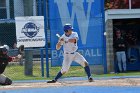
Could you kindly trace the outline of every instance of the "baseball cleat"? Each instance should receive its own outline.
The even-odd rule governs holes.
[[[89,77],[88,80],[89,82],[93,82],[93,78],[91,77]]]
[[[56,80],[50,80],[52,81],[47,81],[47,83],[56,83]]]

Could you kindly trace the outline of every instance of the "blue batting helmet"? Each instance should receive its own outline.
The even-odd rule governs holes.
[[[64,27],[64,31],[67,32],[69,30],[73,30],[73,26],[70,24],[65,24]]]

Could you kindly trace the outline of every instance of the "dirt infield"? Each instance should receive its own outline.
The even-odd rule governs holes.
[[[71,86],[140,86],[140,78],[120,78],[118,79],[114,79],[98,80],[94,80],[94,82],[88,82],[87,80],[67,81],[58,81],[57,83],[53,83],[39,82],[33,82],[17,83],[13,83],[12,85],[6,86],[0,86],[0,90],[9,90],[13,89],[14,91],[14,89],[29,88],[39,88],[56,87]]]

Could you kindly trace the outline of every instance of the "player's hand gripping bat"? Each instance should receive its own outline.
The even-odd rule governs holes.
[[[59,38],[59,41],[57,41],[61,43],[62,46],[64,42],[64,39],[58,34],[55,35]]]

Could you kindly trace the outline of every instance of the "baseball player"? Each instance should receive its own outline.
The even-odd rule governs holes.
[[[5,46],[0,46],[0,85],[11,85],[12,84],[12,80],[4,75],[3,73],[5,69],[9,62],[14,62],[12,61],[17,62],[19,59],[20,61],[21,56],[19,53],[19,55],[15,57],[11,57],[7,55],[9,48],[7,45],[3,45]],[[22,51],[24,47],[25,46],[22,46]],[[20,50],[21,50],[21,49],[20,48]]]
[[[61,47],[62,45],[63,47],[64,55],[63,53],[64,59],[62,64],[62,68],[60,72],[59,71],[57,75],[54,79],[54,80],[49,81],[46,83],[55,83],[61,76],[67,72],[68,72],[69,69],[72,62],[73,61],[77,62],[78,63],[82,66],[83,66],[88,77],[88,81],[91,82],[93,81],[93,78],[91,76],[90,69],[88,63],[84,57],[80,54],[77,52],[76,52],[78,48],[77,43],[78,39],[78,35],[77,32],[73,32],[73,28],[71,24],[65,24],[64,27],[64,33],[59,39],[57,45],[56,43],[56,48],[58,51]]]

